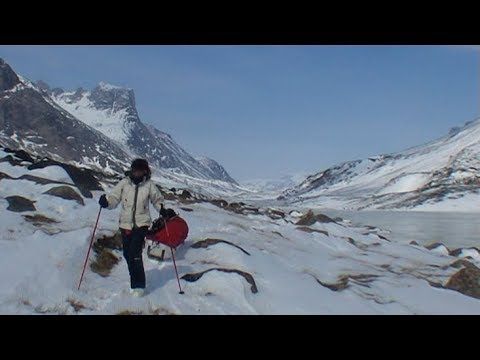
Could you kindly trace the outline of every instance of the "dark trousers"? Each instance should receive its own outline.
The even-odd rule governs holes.
[[[145,288],[146,284],[142,255],[143,250],[148,227],[142,227],[131,230],[131,232],[123,230],[122,229],[123,250],[123,254],[128,266],[129,274],[130,274],[131,288]]]

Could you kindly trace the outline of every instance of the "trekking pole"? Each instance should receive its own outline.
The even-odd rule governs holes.
[[[179,280],[178,272],[177,270],[176,263],[174,255],[173,248],[170,246],[172,258],[174,265],[177,281],[179,288],[180,289],[179,294],[184,294],[184,293],[181,288],[181,286]],[[168,231],[167,222],[166,220],[165,223],[165,229],[167,234],[167,238],[171,237],[170,236]]]
[[[181,285],[180,285],[178,273],[175,260],[173,249],[174,248],[170,247],[173,261],[176,275],[178,284],[180,290],[179,294],[184,294],[184,293],[181,288]]]
[[[92,245],[94,237],[98,223],[102,209],[102,207],[100,207],[94,228],[90,242],[87,253],[83,268],[80,280],[78,285],[78,289],[79,291],[82,282],[86,266],[90,252]]]

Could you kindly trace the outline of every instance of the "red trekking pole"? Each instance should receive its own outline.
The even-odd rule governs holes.
[[[102,207],[100,207],[94,228],[90,242],[87,253],[83,268],[80,280],[78,285],[78,289],[79,291],[82,282],[85,270],[89,255],[92,245],[94,237],[98,223],[102,209]]]

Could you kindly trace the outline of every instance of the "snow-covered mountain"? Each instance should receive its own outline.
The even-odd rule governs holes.
[[[146,156],[151,162],[154,177],[165,187],[189,188],[206,196],[227,198],[249,192],[237,184],[222,167],[212,160],[200,162],[193,158],[173,140],[171,136],[149,125],[144,125],[138,118],[133,91],[102,83],[91,92],[82,89],[69,93],[57,88],[52,89],[44,82],[40,81],[35,84],[15,73],[8,64],[0,59],[0,145],[13,149],[24,149],[35,155],[94,169],[101,172],[122,175],[134,156]]]
[[[146,296],[134,299],[129,293],[129,278],[118,235],[118,209],[102,211],[95,236],[95,240],[81,288],[77,288],[98,211],[98,197],[115,183],[115,179],[104,178],[100,187],[83,176],[71,176],[82,171],[60,163],[47,164],[22,151],[14,152],[0,147],[0,303],[0,314],[337,314],[478,314],[480,310],[480,250],[473,248],[448,249],[440,244],[425,247],[413,244],[399,243],[384,238],[382,230],[366,226],[353,226],[348,222],[313,213],[288,212],[284,209],[258,209],[251,207],[244,213],[240,203],[223,206],[207,201],[189,201],[177,197],[165,201],[166,207],[173,207],[188,222],[190,230],[186,242],[175,251],[180,282],[184,294],[180,296],[173,265],[169,255],[161,264],[152,257],[158,250],[143,253],[147,281]],[[93,193],[93,198],[83,195],[87,190]]]
[[[237,183],[227,172],[218,162],[210,158],[206,157],[199,157],[195,159],[205,168],[207,172],[210,172],[211,176],[216,179],[232,183],[237,184]]]
[[[55,103],[88,125],[96,129],[121,145],[126,152],[144,157],[154,166],[160,169],[168,169],[172,172],[203,179],[220,180],[236,184],[223,167],[211,160],[211,164],[215,163],[215,167],[202,161],[198,161],[189,154],[173,140],[171,136],[140,120],[135,103],[135,96],[133,90],[112,85],[102,82],[91,91],[80,88],[75,91],[68,92],[58,88],[50,90],[43,81],[40,85],[50,94]]]
[[[366,159],[346,162],[330,168],[309,177],[299,185],[285,191],[279,199],[292,203],[349,209],[377,208],[382,209],[395,209],[440,210],[444,209],[475,210],[472,199],[477,197],[480,180],[480,119],[466,123],[463,127],[452,129],[448,135],[424,145],[415,147],[402,152],[377,156]]]
[[[277,179],[252,179],[241,181],[241,185],[256,192],[260,192],[272,194],[277,193],[277,194],[287,189],[295,186],[301,183],[307,177],[307,173],[297,173],[295,174],[290,174],[281,176]]]
[[[91,165],[106,171],[115,171],[119,172],[128,165],[129,155],[118,145],[103,134],[88,126],[57,105],[37,87],[17,74],[0,58],[0,144],[13,148],[22,148],[42,156],[46,156],[58,160],[67,160],[78,164]]]

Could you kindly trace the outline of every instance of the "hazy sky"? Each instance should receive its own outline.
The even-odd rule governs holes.
[[[313,173],[340,162],[400,150],[429,141],[446,134],[450,128],[480,116],[480,48],[464,46],[73,46],[0,46],[0,55],[18,72],[31,80],[43,80],[51,85],[71,89],[79,87],[91,88],[101,81],[134,89],[139,114],[141,119],[172,135],[179,144],[194,155],[206,155],[219,161],[233,177],[239,180],[255,178],[277,178],[286,173],[307,172]]]

